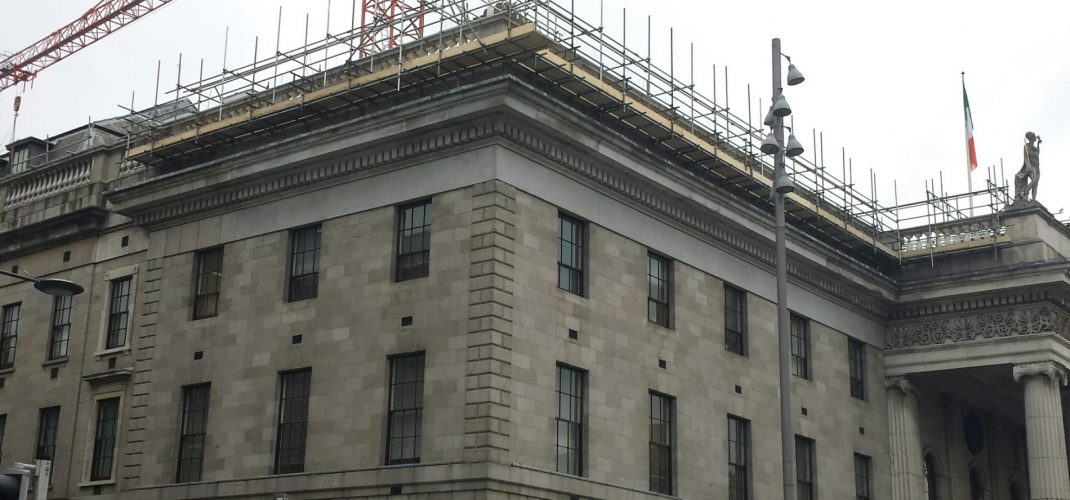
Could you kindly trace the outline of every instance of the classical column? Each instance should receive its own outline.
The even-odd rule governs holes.
[[[890,377],[885,380],[889,418],[891,471],[892,477],[892,500],[924,500],[924,490],[923,462],[916,391],[912,384],[904,377]]]
[[[1070,500],[1070,475],[1067,468],[1067,453],[1060,394],[1060,384],[1067,385],[1067,375],[1064,368],[1050,361],[1014,365],[1013,380],[1022,382],[1024,387],[1028,463],[1031,500]]]

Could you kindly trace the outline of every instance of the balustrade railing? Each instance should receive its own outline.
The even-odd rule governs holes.
[[[903,235],[898,243],[898,250],[902,254],[952,251],[974,246],[983,243],[991,243],[996,239],[1006,234],[1006,226],[991,220],[965,220],[957,223],[945,224],[935,227],[916,228],[913,232]]]
[[[91,182],[92,168],[91,158],[83,158],[59,166],[42,168],[32,174],[17,180],[6,186],[3,206],[5,209],[32,202],[49,196]]]

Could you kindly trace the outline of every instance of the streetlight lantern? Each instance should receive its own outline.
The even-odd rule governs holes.
[[[786,156],[791,157],[795,157],[800,155],[805,151],[802,145],[792,133],[789,136],[785,152]]]
[[[771,133],[766,136],[761,145],[760,149],[763,153],[772,155],[778,153],[780,150],[780,146],[773,133]]]
[[[787,78],[787,84],[790,86],[794,86],[799,84],[805,81],[805,77],[801,73],[794,64],[789,64]]]
[[[783,118],[790,115],[792,111],[786,100],[782,94],[777,96],[776,95],[772,109],[772,113],[777,117]]]
[[[27,281],[32,282],[37,290],[52,296],[71,296],[80,294],[84,292],[84,288],[76,283],[68,280],[44,278],[36,278],[20,275],[16,273],[0,270],[0,275],[3,275]]]

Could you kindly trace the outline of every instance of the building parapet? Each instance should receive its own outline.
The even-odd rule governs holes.
[[[79,155],[79,156],[59,162],[49,166],[34,169],[11,179],[6,183],[0,184],[0,188],[3,192],[3,209],[7,210],[63,192],[88,183],[92,180],[92,168],[93,164],[91,155]]]
[[[1005,224],[995,218],[988,217],[954,221],[942,224],[905,230],[898,242],[896,248],[902,258],[906,259],[922,256],[927,256],[934,253],[967,250],[983,246],[1009,242]]]

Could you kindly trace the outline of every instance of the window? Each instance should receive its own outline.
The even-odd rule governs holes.
[[[319,260],[321,247],[321,226],[317,225],[292,231],[291,236],[290,271],[288,295],[288,301],[298,301],[317,297],[318,283]]]
[[[745,292],[729,285],[724,285],[725,303],[724,319],[725,329],[725,349],[736,354],[746,356],[746,324],[745,320],[746,302],[746,296]]]
[[[202,479],[203,458],[204,456],[210,386],[208,384],[186,387],[183,391],[183,404],[180,434],[177,477],[176,482],[196,482]]]
[[[979,470],[975,467],[970,467],[969,476],[970,500],[983,500],[985,496],[984,480]]]
[[[25,147],[23,148],[16,149],[12,155],[12,168],[11,173],[14,174],[27,170],[29,163],[29,157],[30,149]]]
[[[673,426],[674,398],[651,391],[650,396],[650,432],[649,445],[650,451],[649,476],[650,490],[655,492],[669,495],[673,494]]]
[[[585,256],[585,223],[563,214],[559,214],[559,247],[558,270],[558,287],[575,294],[583,296],[584,292],[584,276],[583,272]]]
[[[937,500],[938,496],[936,478],[936,474],[935,461],[932,454],[931,453],[924,455],[923,466],[923,472],[925,481],[926,495],[926,500]]]
[[[856,488],[856,500],[871,500],[871,461],[870,457],[856,453],[854,456],[855,480]]]
[[[578,476],[583,474],[584,430],[584,372],[567,366],[557,365],[557,399],[558,407],[556,421],[556,471]]]
[[[391,357],[390,391],[388,423],[387,464],[419,463],[421,450],[424,370],[425,357],[423,353]]]
[[[866,367],[866,360],[865,343],[852,338],[848,338],[849,356],[850,386],[851,397],[862,400],[866,399],[865,375]]]
[[[814,469],[815,465],[814,458],[814,440],[800,436],[795,436],[796,466],[797,473],[796,478],[798,500],[813,500],[815,497],[814,480],[815,474]]]
[[[667,258],[649,252],[648,261],[648,320],[666,328],[670,327],[670,321],[671,307],[670,300],[672,284],[671,275],[672,261]]]
[[[729,415],[728,420],[728,434],[729,500],[749,500],[749,473],[748,469],[749,457],[749,421]]]
[[[1023,500],[1022,489],[1020,485],[1017,480],[1012,480],[1009,485],[1009,492],[1010,500]]]
[[[0,463],[3,463],[2,460],[3,455],[2,454],[4,437],[6,424],[6,414],[0,414]]]
[[[195,274],[193,312],[193,320],[217,316],[222,274],[221,270],[223,253],[223,249],[220,247],[199,252],[195,255]]]
[[[36,443],[35,459],[53,460],[55,453],[57,438],[60,406],[41,409],[39,413],[39,422]]]
[[[20,317],[21,303],[17,303],[4,306],[0,315],[0,353],[0,369],[12,368],[14,365]]]
[[[90,481],[107,480],[112,478],[118,422],[119,407],[120,399],[116,398],[98,400],[90,475]]]
[[[792,314],[790,318],[791,354],[791,366],[793,375],[806,379],[811,378],[810,367],[810,327],[808,319]]]
[[[285,372],[280,375],[281,388],[280,392],[279,411],[275,456],[275,474],[303,472],[307,429],[311,369],[298,370],[300,371]]]
[[[414,203],[399,207],[398,218],[398,235],[396,269],[395,281],[401,281],[429,276],[430,250],[431,200],[424,200]]]
[[[67,357],[71,322],[71,312],[73,296],[55,296],[54,303],[48,353],[48,359],[52,360]]]
[[[107,331],[105,345],[105,350],[126,346],[129,320],[129,311],[132,277],[128,276],[110,281],[111,288]]]

